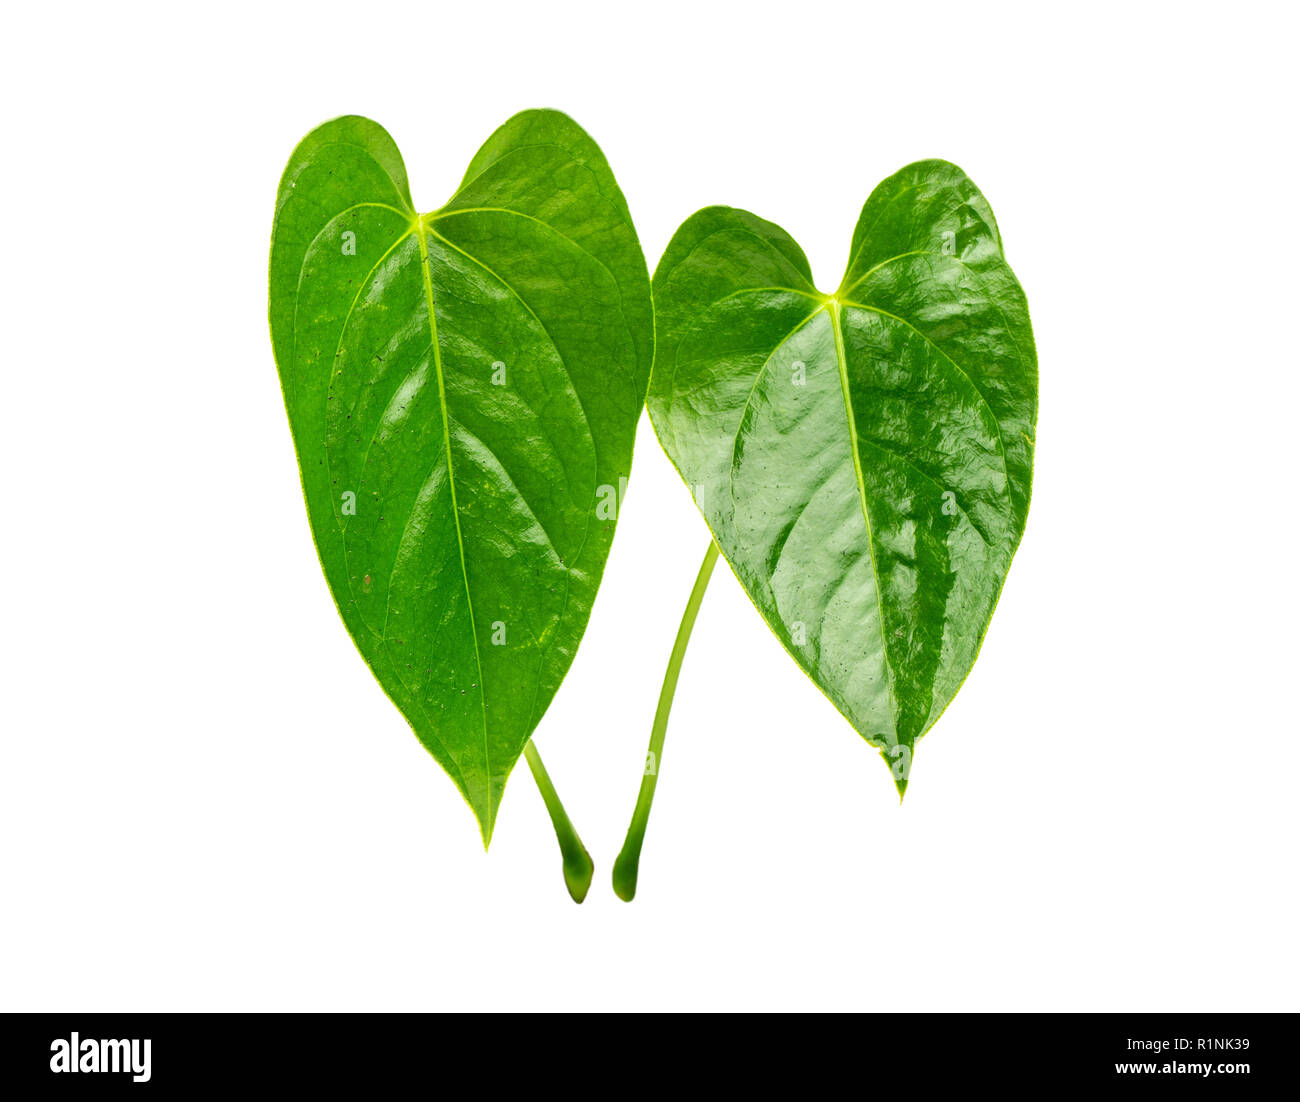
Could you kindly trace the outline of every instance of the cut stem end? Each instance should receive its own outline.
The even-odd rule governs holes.
[[[552,821],[561,851],[563,874],[567,890],[575,903],[581,904],[587,895],[594,873],[594,863],[567,815],[533,742],[530,740],[525,749],[525,756]]]
[[[711,540],[683,615],[665,674],[657,709],[654,719],[641,787],[624,845],[615,863],[612,876],[615,894],[626,902],[632,901],[636,893],[640,856],[662,758],[663,748],[670,711],[680,671],[696,618],[719,553],[717,544]]]

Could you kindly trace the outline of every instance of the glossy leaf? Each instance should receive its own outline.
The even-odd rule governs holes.
[[[910,164],[876,188],[861,211],[844,280],[834,295],[816,290],[805,255],[785,231],[744,211],[714,206],[692,216],[675,234],[654,276],[658,353],[647,403],[658,437],[692,491],[726,559],[783,645],[866,740],[883,752],[903,792],[916,741],[933,725],[959,688],[975,659],[1025,523],[1030,494],[1037,399],[1036,355],[1024,295],[1005,260],[992,210],[963,171],[944,161]]]
[[[479,149],[452,200],[431,215],[416,215],[398,147],[380,125],[360,117],[338,118],[309,133],[290,158],[277,198],[270,269],[270,318],[274,348],[316,546],[339,612],[367,663],[422,742],[459,786],[489,840],[506,780],[568,670],[587,623],[613,536],[619,493],[627,476],[654,345],[648,273],[622,194],[599,148],[570,118],[553,111],[528,111],[509,120]]]

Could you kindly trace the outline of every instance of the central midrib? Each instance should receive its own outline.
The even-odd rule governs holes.
[[[836,351],[837,363],[850,438],[850,447],[858,489],[859,500],[867,534],[867,542],[878,609],[878,617],[882,647],[882,657],[886,670],[886,687],[890,698],[895,742],[899,741],[897,716],[898,706],[893,684],[893,672],[889,656],[879,572],[874,551],[874,538],[868,509],[865,485],[858,445],[858,438],[847,373],[847,360],[841,325],[841,305],[833,299],[825,304],[831,320]]]
[[[448,407],[438,339],[436,315],[426,228],[422,219],[417,219],[416,235],[419,247],[432,347],[444,436],[452,510],[457,538],[459,556],[475,653],[483,730],[484,763],[487,774],[487,810],[485,824],[486,833],[489,838],[493,827],[493,783],[486,718],[486,688],[468,577],[463,537],[457,501],[453,466]]]

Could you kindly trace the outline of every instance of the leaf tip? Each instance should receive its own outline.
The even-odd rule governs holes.
[[[898,763],[891,763],[886,758],[886,763],[890,765],[891,772],[898,795],[901,807],[908,787],[910,774],[910,768],[900,768]],[[910,755],[905,759],[910,767]]]
[[[471,808],[478,823],[482,842],[485,853],[489,852],[490,845],[495,825],[495,809],[483,809],[471,804]]]

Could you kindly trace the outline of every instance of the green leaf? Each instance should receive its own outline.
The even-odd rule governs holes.
[[[336,118],[308,134],[290,158],[277,197],[270,266],[270,318],[273,344],[316,547],[341,617],[372,671],[424,744],[460,787],[488,842],[507,778],[575,657],[605,567],[653,356],[653,323],[647,270],[622,193],[597,145],[572,120],[555,111],[528,111],[509,119],[479,150],[451,201],[428,216],[415,214],[399,149],[384,129],[363,117]]]
[[[1036,357],[1025,297],[1005,260],[991,208],[963,171],[944,161],[911,164],[876,188],[860,214],[843,283],[832,296],[815,289],[805,254],[785,231],[744,211],[713,206],[696,213],[676,232],[653,278],[658,349],[647,405],[660,442],[690,487],[724,556],[782,644],[862,736],[883,753],[903,793],[916,741],[933,725],[958,690],[976,657],[1025,523],[1030,494],[1037,399]]]

